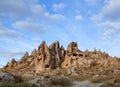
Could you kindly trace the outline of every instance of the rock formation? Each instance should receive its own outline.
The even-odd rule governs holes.
[[[89,50],[83,51],[79,50],[76,42],[71,42],[68,46],[66,51],[62,45],[61,47],[59,41],[56,41],[49,46],[47,46],[45,41],[43,41],[40,45],[37,50],[35,48],[29,56],[28,52],[26,52],[22,58],[21,57],[20,61],[15,61],[15,59],[12,59],[11,63],[9,63],[3,68],[6,69],[23,69],[27,67],[29,68],[33,68],[33,71],[35,74],[43,72],[46,72],[50,70],[54,70],[58,68],[61,68],[68,69],[68,74],[71,75],[76,75],[80,72],[79,71],[78,69],[92,67],[96,66],[105,68],[110,67],[116,66],[120,64],[119,60],[120,59],[116,57],[112,57],[108,55],[109,54],[105,52],[101,52],[100,49],[98,51],[95,47],[93,51],[87,51]]]
[[[13,75],[9,73],[1,72],[0,73],[0,83],[6,82],[7,83],[11,82],[15,82],[15,79]]]

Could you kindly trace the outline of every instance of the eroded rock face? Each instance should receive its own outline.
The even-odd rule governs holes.
[[[10,63],[8,62],[6,66],[3,68],[9,68],[10,69],[14,68],[17,64],[16,60],[13,58],[12,59]]]
[[[85,50],[87,51],[80,51],[78,48],[78,44],[75,42],[71,42],[68,46],[66,51],[62,45],[61,47],[59,41],[56,41],[49,46],[47,46],[45,41],[43,41],[40,45],[37,50],[35,48],[29,56],[28,52],[26,52],[22,58],[21,57],[20,61],[15,61],[15,59],[11,59],[13,60],[5,66],[5,69],[18,69],[20,70],[26,68],[32,68],[34,73],[38,73],[50,71],[52,69],[57,69],[61,67],[61,68],[68,69],[69,74],[73,75],[77,75],[78,69],[76,68],[87,68],[96,66],[105,68],[109,67],[116,66],[120,65],[120,59],[116,57],[112,57],[108,55],[109,54],[105,52],[101,52],[100,49],[98,51],[95,47],[93,51]]]
[[[39,72],[51,69],[55,69],[61,66],[61,65],[64,60],[65,55],[65,51],[63,47],[60,47],[60,45],[58,41],[56,41],[53,43],[48,47],[44,41],[39,47],[38,50],[38,56],[35,61],[35,72]]]
[[[38,56],[35,61],[35,72],[44,71],[45,68],[50,68],[50,65],[51,57],[49,49],[45,42],[43,40],[42,44],[38,47]]]
[[[25,63],[27,59],[29,56],[28,52],[27,51],[21,59],[20,58],[19,64],[24,63]]]
[[[64,59],[65,55],[65,51],[63,47],[60,48],[60,45],[58,41],[56,41],[49,46],[49,47],[51,55],[51,67],[54,68],[60,67],[60,66]]]
[[[78,46],[76,42],[71,42],[68,46],[66,52],[67,50],[67,55],[73,54],[78,52]]]

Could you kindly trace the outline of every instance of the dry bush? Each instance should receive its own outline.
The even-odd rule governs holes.
[[[113,77],[111,81],[107,82],[106,82],[102,85],[100,86],[103,87],[120,87],[120,74],[116,74],[118,75],[115,75],[114,79]]]
[[[21,83],[2,83],[1,82],[0,87],[30,87],[32,86],[28,83],[23,82]]]
[[[57,78],[52,80],[52,84],[50,85],[55,86],[68,87],[70,87],[72,84],[70,80],[71,79],[65,78]]]

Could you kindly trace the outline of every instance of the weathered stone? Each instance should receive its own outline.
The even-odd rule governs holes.
[[[78,46],[76,42],[71,42],[68,46],[66,52],[67,50],[67,55],[74,54],[72,53],[77,53],[78,51]]]
[[[21,59],[20,58],[19,64],[24,63],[25,63],[27,59],[29,56],[28,52],[27,51]]]
[[[11,82],[15,82],[14,76],[12,74],[8,73],[0,72],[0,83],[3,82],[7,82],[5,83]]]
[[[38,47],[38,56],[35,60],[35,70],[36,74],[38,72],[44,71],[45,68],[50,68],[51,57],[50,52],[48,46],[47,46],[45,41],[41,42],[43,43]]]
[[[3,68],[8,69],[16,69],[23,70],[27,68],[28,69],[33,69],[33,73],[37,75],[37,74],[41,73],[50,72],[51,69],[56,70],[61,68],[68,69],[68,74],[73,75],[77,75],[79,69],[81,69],[82,72],[83,70],[83,68],[90,68],[96,66],[100,68],[98,69],[94,69],[94,71],[96,71],[100,69],[105,68],[111,67],[118,66],[120,65],[120,59],[116,57],[113,57],[109,56],[109,54],[105,52],[101,52],[100,48],[98,51],[95,47],[93,51],[91,51],[87,50],[83,52],[78,49],[78,46],[76,42],[71,42],[68,46],[66,51],[63,46],[60,46],[59,41],[56,41],[49,46],[49,47],[47,46],[45,41],[43,41],[38,48],[38,50],[34,49],[30,55],[29,55],[27,51],[22,58],[18,62],[14,59]]]

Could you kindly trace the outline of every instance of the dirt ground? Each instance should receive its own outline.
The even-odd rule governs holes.
[[[90,83],[92,82],[85,80],[87,81],[83,81],[81,82],[77,81],[73,82],[73,86],[71,87],[99,87],[104,83]]]

